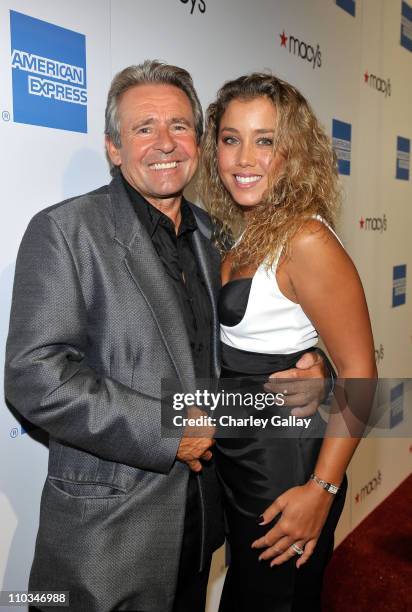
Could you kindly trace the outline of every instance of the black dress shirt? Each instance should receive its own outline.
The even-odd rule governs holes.
[[[152,205],[123,178],[124,184],[138,218],[151,238],[154,247],[174,287],[179,305],[183,315],[190,344],[196,378],[211,378],[211,358],[212,310],[211,303],[192,248],[191,235],[198,227],[195,217],[189,205],[183,197],[181,207],[181,222],[176,234],[174,223],[168,217]],[[201,528],[202,522],[198,484],[195,472],[190,471],[186,502],[184,530],[173,611],[191,609],[194,602],[200,599],[203,603],[198,608],[202,607],[205,596],[209,565],[202,572],[198,573],[200,563],[202,534]]]
[[[195,217],[188,203],[183,198],[181,208],[181,222],[176,235],[175,227],[171,219],[152,205],[123,178],[123,182],[139,220],[150,236],[154,247],[174,287],[180,308],[182,312],[190,342],[196,377],[201,378],[209,378],[211,374],[211,354],[210,345],[212,320],[211,303],[192,248],[191,235],[198,227]]]

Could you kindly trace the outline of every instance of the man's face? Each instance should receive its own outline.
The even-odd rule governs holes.
[[[152,204],[173,197],[180,196],[196,171],[200,149],[197,144],[193,112],[189,99],[183,91],[173,85],[163,84],[142,84],[130,88],[121,96],[118,107],[118,114],[120,126],[121,147],[118,149],[108,138],[106,142],[108,153],[113,164],[120,167],[124,177],[132,186]]]

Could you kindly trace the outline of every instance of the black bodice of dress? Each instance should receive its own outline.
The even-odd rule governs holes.
[[[240,323],[244,316],[247,307],[253,278],[239,278],[227,282],[221,289],[218,302],[218,311],[220,323],[228,327],[232,327]]]

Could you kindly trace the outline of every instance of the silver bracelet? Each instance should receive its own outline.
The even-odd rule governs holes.
[[[336,495],[340,488],[340,487],[335,485],[331,483],[329,483],[319,478],[313,473],[312,475],[311,473],[310,479],[313,480],[328,492],[334,495]]]

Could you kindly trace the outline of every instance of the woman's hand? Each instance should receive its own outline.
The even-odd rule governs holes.
[[[266,548],[259,557],[259,561],[273,559],[270,564],[272,566],[281,564],[297,554],[291,547],[294,543],[305,551],[298,559],[295,566],[299,567],[305,563],[313,553],[318,539],[329,512],[334,496],[323,489],[311,479],[306,485],[291,488],[277,498],[265,511],[260,525],[267,525],[281,512],[281,516],[276,524],[262,537],[252,543],[252,548]]]

